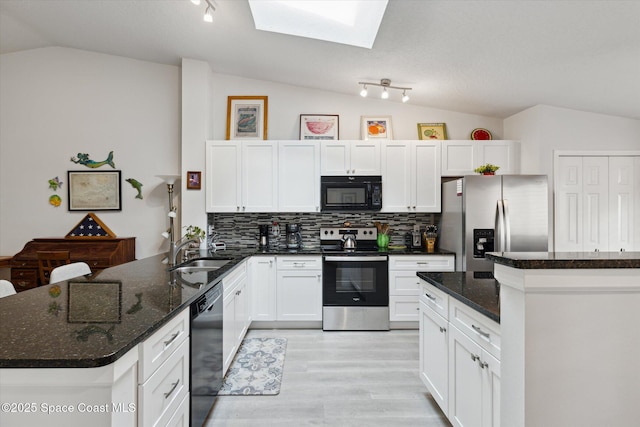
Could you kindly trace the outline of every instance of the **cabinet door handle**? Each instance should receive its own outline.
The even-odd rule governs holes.
[[[301,268],[305,266],[305,262],[293,262],[294,267],[296,267]]]
[[[487,362],[485,361],[480,361],[480,363],[479,363],[481,368],[484,369],[488,367],[489,366]]]
[[[480,358],[480,356],[475,354],[471,354],[471,358],[474,362],[479,360]]]
[[[490,338],[490,334],[488,332],[484,332],[480,327],[473,325],[472,324],[472,328],[481,335],[488,339]]]
[[[429,263],[425,261],[420,261],[416,263],[419,265],[428,265]]]
[[[172,387],[169,392],[165,393],[164,394],[165,399],[166,399],[174,392],[178,385],[180,381],[179,379],[174,383],[173,382]]]
[[[164,340],[164,344],[165,348],[171,344],[180,334],[180,331],[179,331],[175,333],[169,340],[165,341]]]
[[[436,297],[433,296],[428,293],[425,293],[425,296],[433,301],[436,301]]]
[[[446,328],[442,327],[439,328],[441,333],[446,333]]]

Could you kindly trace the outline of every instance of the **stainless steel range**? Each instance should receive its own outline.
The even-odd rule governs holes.
[[[336,228],[321,228],[320,233],[321,249],[323,253],[323,330],[389,330],[388,255],[378,252],[376,227],[338,227]]]

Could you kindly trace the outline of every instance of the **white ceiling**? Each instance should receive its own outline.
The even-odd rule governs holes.
[[[412,86],[410,103],[449,110],[504,118],[534,105],[542,104],[631,118],[640,119],[640,1],[565,1],[537,0],[467,1],[390,0],[372,50],[255,30],[248,3],[244,0],[216,0],[217,7],[212,24],[203,23],[204,4],[196,7],[188,0],[0,0],[0,54],[48,46],[70,47],[162,63],[179,65],[182,57],[207,61],[214,72],[357,95],[360,89],[356,82],[390,78],[393,86]]]

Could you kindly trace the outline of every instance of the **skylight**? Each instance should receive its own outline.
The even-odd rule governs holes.
[[[388,0],[248,0],[252,13],[256,29],[267,31],[316,39],[367,48],[372,48],[374,42],[387,5]]]

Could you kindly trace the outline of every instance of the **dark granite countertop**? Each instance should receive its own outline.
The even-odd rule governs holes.
[[[607,269],[630,268],[640,268],[640,252],[623,252],[494,252],[485,254],[486,258],[498,264],[520,269]]]
[[[440,273],[422,272],[418,272],[417,276],[484,315],[499,323],[500,321],[500,308],[499,303],[500,285],[493,277],[486,278],[489,273],[485,272],[444,272]]]
[[[185,274],[170,273],[166,264],[162,264],[163,254],[108,268],[89,278],[79,278],[37,288],[0,299],[0,367],[9,368],[96,367],[111,364],[183,310],[243,260],[254,255],[322,255],[319,248],[306,248],[294,251],[283,249],[271,251],[261,251],[257,247],[200,254],[207,258],[228,258],[230,262],[218,270]],[[82,288],[82,283],[106,283],[100,298]],[[413,255],[416,251],[384,251],[391,255]],[[180,286],[168,286],[176,278]]]

